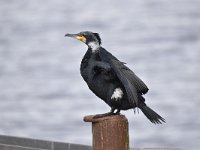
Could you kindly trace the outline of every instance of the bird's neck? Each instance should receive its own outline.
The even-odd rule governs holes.
[[[92,52],[96,52],[99,48],[100,46],[98,42],[92,41],[94,42],[89,42],[88,45],[89,48],[91,48]]]

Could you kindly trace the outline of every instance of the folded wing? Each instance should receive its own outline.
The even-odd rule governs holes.
[[[125,90],[127,94],[128,100],[131,105],[138,105],[138,92],[139,94],[143,94],[147,93],[148,89],[148,88],[140,78],[136,76],[134,72],[129,69],[123,62],[121,62],[115,57],[104,49],[102,49],[100,55],[101,59],[109,63],[113,71],[113,72],[118,78],[124,87]]]

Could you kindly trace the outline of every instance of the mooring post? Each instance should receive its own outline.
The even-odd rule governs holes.
[[[93,150],[128,150],[129,148],[129,141],[128,126],[128,122],[127,118],[123,115],[112,115],[114,116],[110,116],[94,119],[93,120],[93,116],[88,116],[84,117],[84,121],[87,122],[92,122],[93,145],[92,144]]]

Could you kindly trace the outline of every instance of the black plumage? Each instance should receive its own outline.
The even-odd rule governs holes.
[[[86,32],[81,32],[77,34],[66,34],[65,36],[73,37],[83,42],[88,45],[88,49],[81,62],[81,66],[80,68],[81,74],[90,89],[94,94],[102,99],[106,103],[111,107],[111,111],[108,113],[96,115],[95,117],[99,117],[116,114],[119,114],[120,110],[125,110],[137,108],[140,108],[147,118],[153,123],[160,123],[165,122],[164,118],[163,118],[146,105],[143,95],[147,93],[149,89],[141,79],[135,75],[135,73],[127,67],[124,63],[120,61],[114,56],[102,47],[101,46],[101,39],[98,33],[88,32],[90,31],[84,31]]]

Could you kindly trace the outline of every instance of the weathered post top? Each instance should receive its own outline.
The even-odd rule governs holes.
[[[112,115],[114,116],[110,116],[94,119],[93,116],[88,116],[84,117],[84,121],[87,122],[92,122],[92,126],[93,142],[93,146],[92,144],[93,150],[128,150],[129,148],[129,142],[128,125],[128,121],[124,115]]]

